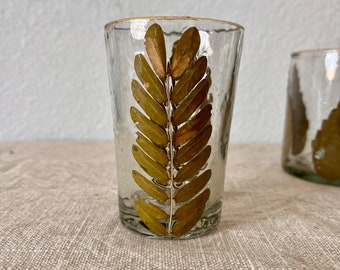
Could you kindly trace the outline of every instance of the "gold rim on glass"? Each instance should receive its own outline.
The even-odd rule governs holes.
[[[224,20],[208,18],[200,17],[180,16],[152,16],[148,17],[136,17],[113,20],[107,23],[104,27],[106,31],[110,31],[112,26],[118,23],[127,22],[139,21],[143,21],[148,20],[146,21],[162,20],[167,21],[165,20],[172,21],[178,20],[199,21],[209,21],[217,23],[225,24],[233,26],[240,30],[244,31],[244,27],[240,24]]]
[[[291,57],[295,57],[303,55],[312,54],[318,54],[332,52],[339,52],[340,54],[340,48],[322,48],[318,49],[309,49],[305,50],[297,51],[291,53]]]

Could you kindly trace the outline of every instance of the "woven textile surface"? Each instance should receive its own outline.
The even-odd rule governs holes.
[[[291,176],[282,171],[280,164],[280,147],[276,145],[230,145],[224,190],[222,217],[217,229],[206,236],[190,240],[160,240],[150,239],[129,231],[120,223],[118,211],[117,187],[115,176],[113,142],[64,142],[0,142],[0,269],[267,269],[340,269],[340,188],[312,183]]]

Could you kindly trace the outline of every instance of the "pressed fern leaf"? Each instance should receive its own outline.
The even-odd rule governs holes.
[[[145,47],[151,63],[155,71],[160,78],[164,79],[166,76],[166,57],[165,42],[163,32],[161,27],[157,24],[152,24],[149,28],[145,36]]]
[[[210,191],[206,186],[211,178],[212,170],[204,170],[211,153],[211,147],[208,143],[213,130],[210,122],[212,106],[208,101],[207,96],[211,82],[208,74],[207,57],[196,55],[200,44],[200,37],[197,28],[193,27],[187,29],[173,45],[172,54],[167,63],[164,35],[161,27],[157,24],[153,24],[147,30],[144,41],[149,63],[142,53],[135,56],[134,68],[139,81],[133,79],[131,86],[133,96],[143,112],[134,107],[130,109],[131,118],[138,129],[136,141],[137,145],[132,145],[132,153],[136,161],[148,176],[144,176],[136,170],[132,171],[133,179],[145,193],[142,198],[139,194],[134,206],[136,212],[147,227],[155,234],[179,237],[189,232],[203,215],[205,207],[210,195]],[[153,205],[152,201],[158,202]]]
[[[197,28],[191,27],[185,31],[179,40],[174,44],[173,49],[173,53],[170,61],[171,63],[171,76],[176,80],[182,76],[182,75],[187,69],[194,59],[199,48],[200,42],[200,37]]]
[[[177,221],[177,222],[174,227],[173,232],[176,236],[179,236],[188,232],[198,221],[203,213],[205,206],[206,203],[210,195],[210,191],[209,189],[205,189],[202,193],[192,200],[187,204],[179,208],[176,212],[175,217]]]
[[[192,114],[202,103],[206,98],[209,88],[209,84],[207,80],[203,79],[195,88],[181,103],[176,109],[174,113],[173,120],[173,121],[175,125],[179,125],[184,122],[188,120],[188,119]]]
[[[160,103],[164,103],[166,100],[166,95],[164,87],[162,83],[158,78],[149,65],[147,61],[144,56],[145,55],[139,54],[135,56],[134,66],[135,70],[135,71],[139,79],[140,79],[144,86],[150,94],[156,101]]]
[[[168,163],[169,162],[167,154],[165,150],[165,149],[159,147],[150,141],[144,136],[139,132],[137,132],[137,137],[136,141],[138,145],[142,148],[144,152],[148,153],[148,155],[154,160],[158,160],[156,161],[162,165],[162,166],[166,166]]]
[[[211,135],[212,131],[212,126],[208,125],[197,134],[197,136],[193,137],[190,141],[177,151],[175,159],[177,163],[183,164],[191,160],[200,150],[204,148],[208,141]]]
[[[313,153],[313,159],[314,167],[317,173],[322,177],[326,179],[331,180],[340,179],[340,101],[336,108],[331,111],[328,118],[323,121],[321,129],[318,131],[316,136],[312,143]]]
[[[163,184],[164,185],[166,185],[168,181],[168,174],[166,169],[157,162],[152,159],[146,154],[137,146],[133,144],[132,151],[133,155],[136,160],[140,166],[144,169],[144,171],[154,178],[157,181]]]
[[[186,143],[194,137],[195,137],[198,132],[210,121],[212,107],[211,104],[206,105],[201,111],[192,118],[184,125],[180,128],[178,130],[175,135],[175,142],[176,146],[180,146]]]
[[[144,191],[157,200],[161,202],[165,202],[168,198],[168,197],[164,190],[159,187],[153,183],[137,171],[133,169],[132,173],[135,181]]]
[[[294,65],[290,87],[291,87],[290,92],[290,101],[292,117],[293,122],[292,125],[292,154],[295,155],[299,154],[303,149],[305,147],[307,131],[309,127],[309,123],[306,114],[306,109],[302,98],[302,94],[300,90],[300,85],[297,68]]]
[[[159,219],[165,219],[168,217],[166,213],[159,208],[157,206],[150,203],[146,203],[140,196],[137,201],[135,203],[135,208],[136,212],[144,222],[147,227],[154,233],[158,235],[165,235],[166,233],[165,228],[159,221]]]
[[[205,73],[207,68],[207,60],[205,56],[201,56],[193,65],[183,76],[174,87],[174,88],[172,92],[172,101],[176,104],[177,104],[182,101],[185,97],[200,80],[201,80]]]
[[[136,80],[133,80],[131,86],[134,98],[145,112],[150,118],[151,120],[160,126],[165,127],[167,123],[167,116],[165,111],[163,107],[151,97],[150,96]]]
[[[204,165],[207,161],[211,153],[211,146],[209,145],[201,152],[194,157],[191,161],[187,163],[182,166],[181,167],[178,172],[175,179],[175,182],[182,182],[187,180],[194,176]]]
[[[176,202],[179,203],[187,201],[194,197],[202,188],[204,188],[210,179],[211,175],[211,170],[207,170],[199,176],[191,180],[189,184],[185,185],[181,188],[178,191],[175,198]]]
[[[138,129],[148,137],[149,137],[151,141],[155,143],[157,145],[165,147],[167,145],[168,141],[166,131],[151,120],[144,116],[139,110],[134,107],[131,107],[130,112],[131,117],[133,121],[136,125]]]

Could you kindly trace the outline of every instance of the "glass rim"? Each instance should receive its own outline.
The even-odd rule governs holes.
[[[340,47],[336,48],[325,48],[309,49],[297,51],[295,51],[291,53],[291,57],[296,57],[306,55],[320,54],[332,52],[339,52],[340,54]]]
[[[236,29],[244,31],[244,27],[240,24],[233,22],[225,20],[209,18],[202,17],[182,16],[147,16],[143,17],[139,17],[123,18],[115,20],[113,20],[105,24],[104,27],[105,31],[109,31],[112,25],[119,24],[117,23],[129,22],[146,20],[151,21],[155,20],[166,21],[172,21],[181,20],[186,21],[184,20],[191,21],[207,21],[229,25],[236,27]]]

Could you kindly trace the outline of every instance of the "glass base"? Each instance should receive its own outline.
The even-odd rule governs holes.
[[[321,177],[315,173],[310,171],[305,170],[285,165],[286,166],[283,166],[284,171],[299,178],[309,181],[321,184],[337,186],[340,186],[340,179],[332,180],[328,180]]]
[[[120,216],[121,221],[124,226],[133,231],[148,237],[158,239],[190,239],[202,236],[207,234],[216,228],[220,220],[222,203],[220,201],[205,211],[202,217],[192,229],[186,234],[180,237],[170,236],[163,236],[157,235],[153,233],[146,227],[144,223],[139,217],[136,213],[133,207],[129,207],[124,203],[124,199],[119,198],[119,202]]]

